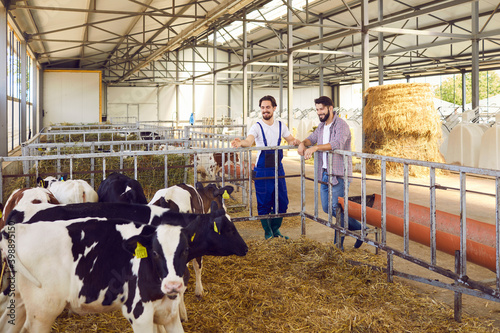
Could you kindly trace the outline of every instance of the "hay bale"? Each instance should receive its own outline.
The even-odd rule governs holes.
[[[439,141],[441,137],[441,123],[439,115],[434,106],[432,89],[430,84],[424,83],[404,83],[378,86],[369,88],[365,93],[365,107],[363,111],[363,131],[365,135],[365,143],[364,152],[380,155],[437,162],[445,162],[439,151]],[[403,175],[403,164],[387,163],[387,174]],[[380,160],[367,160],[367,173],[380,173]],[[428,174],[428,168],[410,166],[410,175],[415,176]]]

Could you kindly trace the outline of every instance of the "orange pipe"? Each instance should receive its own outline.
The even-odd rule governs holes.
[[[495,225],[468,218],[466,220],[466,238],[491,247],[496,247],[496,232]],[[460,217],[456,215],[436,210],[436,229],[442,231],[458,236],[460,235]],[[409,203],[409,220],[426,226],[430,227],[430,208],[415,204]],[[397,199],[386,197],[386,212],[404,219],[404,202]],[[375,199],[372,208],[381,210],[381,196],[375,193]]]
[[[470,240],[466,240],[467,254],[467,260],[474,263],[496,272],[496,249],[492,247]],[[454,256],[456,250],[460,250],[460,237],[440,230],[436,230],[436,246],[438,250],[442,251]],[[409,238],[412,240],[430,247],[430,228],[426,226],[409,221]],[[404,219],[388,213],[386,215],[386,227],[387,231],[396,234],[400,236],[404,236]],[[366,206],[366,217],[367,223],[381,229],[381,211]],[[349,200],[348,212],[349,216],[361,221],[361,205]],[[344,201],[342,197],[339,197],[339,203],[344,209]]]

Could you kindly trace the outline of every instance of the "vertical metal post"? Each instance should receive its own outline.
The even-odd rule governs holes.
[[[305,194],[306,190],[305,185],[305,160],[303,156],[301,156],[301,235],[306,235],[305,211],[305,199],[306,201]]]
[[[251,168],[251,164],[252,158],[251,160],[252,155],[251,154],[251,150],[249,150],[247,152],[248,156],[248,160],[249,180],[248,188],[249,194],[249,215],[252,216],[253,216],[253,202],[252,187],[253,173]]]
[[[21,118],[20,129],[19,133],[21,142],[25,142],[27,139],[27,109],[26,90],[27,82],[26,77],[27,69],[26,71],[27,58],[26,43],[23,39],[20,42],[21,49],[20,47],[20,54],[18,55],[20,59],[21,75],[20,86],[21,84],[20,91],[20,108]]]
[[[393,262],[393,253],[390,251],[388,251],[387,254],[387,282],[392,283],[393,281],[393,269],[394,271]]]
[[[462,279],[466,274],[466,255],[467,251],[466,242],[466,176],[465,172],[461,171],[460,174],[460,251],[461,255],[460,270],[459,274]]]
[[[279,195],[278,178],[278,156],[279,150],[278,148],[274,148],[275,166],[275,172],[274,176],[275,180],[274,186],[275,194],[275,206],[274,204],[275,210],[275,214],[278,214],[279,212],[279,198],[278,193]],[[263,151],[260,152],[263,153]]]
[[[318,152],[315,152],[313,156],[314,160],[314,209],[314,217],[318,219],[318,181],[321,176],[318,171]]]
[[[333,173],[331,169],[332,165],[333,157],[333,153],[330,151],[328,151],[326,156],[327,160],[328,188],[328,224],[326,224],[330,227],[332,222],[333,208],[332,184],[333,180]],[[339,224],[342,225],[342,221],[339,219],[336,221],[341,223]],[[336,213],[336,217],[339,216],[338,211]],[[337,240],[340,245],[339,239],[338,237]],[[319,155],[322,152],[318,152]]]
[[[176,79],[175,88],[175,98],[176,104],[175,102],[176,118],[176,126],[180,126],[179,125],[180,116],[179,118],[180,101],[180,86],[178,82],[179,82],[180,76],[180,72],[179,65],[180,67],[179,60],[179,51],[178,48],[175,52],[176,56],[175,63],[176,63],[175,70]]]
[[[349,200],[348,196],[349,188],[349,176],[348,172],[349,164],[349,160],[347,155],[343,155],[344,169],[344,226],[347,230],[348,226],[349,210]]]
[[[164,158],[164,187],[167,188],[168,188],[168,155],[169,154],[165,153]]]
[[[248,109],[248,65],[245,64],[248,58],[248,54],[247,31],[246,10],[244,10],[243,15],[244,18],[243,23],[243,55],[242,59],[243,73],[243,87],[242,114],[243,124],[245,124],[245,119],[249,116]]]
[[[291,116],[293,109],[293,94],[294,80],[294,76],[293,65],[294,67],[293,58],[293,52],[291,51],[293,47],[293,25],[288,23],[287,29],[287,53],[288,59],[287,66],[288,72],[287,95],[287,110],[288,108],[287,117],[287,125],[290,129],[291,121]],[[287,18],[288,22],[292,22],[293,20],[292,4],[292,0],[287,0],[288,5]]]
[[[474,1],[470,3],[472,7],[471,11],[472,27],[471,25],[472,35],[471,42],[472,50],[471,54],[472,58],[471,77],[472,103],[472,109],[475,110],[477,116],[479,116],[479,35],[479,1]]]
[[[95,188],[95,177],[94,173],[95,167],[95,158],[93,157],[91,157],[91,173],[90,178],[91,183],[89,184],[93,187],[91,188]],[[91,144],[91,154],[93,155],[95,152],[95,145],[93,141]]]
[[[496,176],[495,186],[496,184],[496,223],[495,221],[496,229],[496,285],[497,291],[500,290],[500,178]]]
[[[455,321],[460,322],[461,322],[462,316],[462,293],[458,292],[454,292],[454,317]],[[459,280],[462,268],[461,263],[461,258],[460,251],[456,249],[455,254],[455,271],[459,276]],[[460,285],[460,281],[455,281],[456,285]]]
[[[379,32],[378,35],[378,84],[383,86],[384,80],[384,47],[383,32]],[[383,0],[378,0],[378,22],[382,22],[383,20]]]
[[[436,181],[435,168],[431,166],[430,171],[430,241],[431,263],[432,265],[436,265],[436,251],[437,253],[436,246]]]
[[[367,28],[369,21],[369,15],[368,11],[369,7],[368,0],[362,0],[361,3],[362,28],[361,37],[361,48],[362,46],[361,55],[362,79],[362,94],[369,88],[369,47],[370,49],[369,40],[369,32]],[[365,137],[364,131],[363,130],[361,139],[364,147]],[[364,110],[365,104],[365,100],[363,97],[362,102],[362,110]]]
[[[138,178],[137,162],[137,155],[134,155],[134,179],[137,180]]]
[[[319,69],[319,95],[322,96],[324,95],[324,78],[323,55],[321,52],[319,55],[319,65],[318,63]],[[319,39],[321,40],[323,37],[323,17],[321,13],[319,16],[319,25],[320,23],[319,32]],[[319,50],[323,50],[323,44],[322,42],[319,46]]]
[[[386,244],[386,206],[387,208],[386,199],[386,160],[382,158],[381,163],[381,228],[382,232],[381,239],[381,244],[385,246]]]
[[[103,182],[106,178],[106,159],[107,158],[103,157],[102,162],[103,178]]]
[[[361,174],[362,172],[361,181],[361,205],[362,209],[361,216],[361,221],[362,227],[361,234],[362,238],[366,238],[366,159],[362,157],[361,162]]]
[[[0,53],[0,76],[3,80],[0,80],[0,156],[8,156],[8,119],[7,84],[8,80],[7,59],[8,39],[7,10],[2,3],[0,5],[0,50],[3,50]]]
[[[409,254],[409,168],[407,163],[404,163],[404,191],[403,195],[404,201],[404,252],[405,254]]]
[[[217,71],[216,73],[217,65],[217,29],[214,29],[213,46],[213,99],[213,113],[214,125],[216,125],[216,121],[217,113],[216,109],[217,105]]]

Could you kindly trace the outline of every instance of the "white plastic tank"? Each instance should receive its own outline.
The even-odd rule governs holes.
[[[439,143],[439,150],[443,157],[446,156],[448,145],[448,140],[450,131],[449,131],[447,127],[443,124],[441,127],[442,133],[442,137]]]
[[[500,124],[496,123],[498,124],[494,125],[485,132],[482,137],[479,155],[478,167],[483,168],[499,170],[500,168]]]
[[[362,152],[362,126],[355,120],[347,120],[347,122],[350,128],[351,134],[351,148],[353,151]]]
[[[448,137],[448,144],[445,156],[446,163],[472,167],[478,167],[479,161],[479,155],[481,144],[481,139],[488,126],[478,124],[466,123],[460,123],[452,129]]]

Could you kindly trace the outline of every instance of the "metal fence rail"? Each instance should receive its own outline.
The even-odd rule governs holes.
[[[318,187],[321,182],[315,168],[314,176],[306,175],[305,159],[301,158],[300,175],[289,175],[285,178],[300,177],[301,191],[301,206],[297,209],[290,209],[288,213],[259,216],[254,213],[252,177],[252,153],[262,150],[296,149],[289,146],[270,147],[228,148],[228,138],[215,133],[208,133],[203,126],[193,126],[184,133],[190,132],[189,140],[153,140],[154,143],[162,142],[170,147],[172,143],[182,143],[173,150],[137,150],[110,152],[96,151],[97,147],[113,144],[113,148],[126,145],[121,141],[112,143],[97,142],[59,145],[52,143],[41,144],[30,143],[34,152],[38,152],[38,148],[85,147],[94,147],[94,151],[86,153],[43,155],[36,153],[32,156],[0,157],[0,163],[18,161],[25,165],[23,177],[28,177],[31,172],[38,176],[38,162],[49,160],[69,161],[71,179],[73,160],[102,158],[102,165],[100,169],[92,163],[91,174],[99,173],[106,174],[106,159],[130,157],[134,159],[134,178],[138,178],[138,165],[137,158],[141,156],[163,156],[165,173],[164,187],[169,187],[167,158],[172,154],[191,156],[192,165],[184,165],[186,172],[190,167],[194,171],[198,169],[196,155],[221,153],[223,167],[228,158],[226,153],[238,154],[239,160],[234,162],[234,169],[222,170],[219,182],[224,186],[228,181],[243,189],[243,194],[248,200],[249,216],[232,219],[236,222],[278,217],[301,216],[301,234],[306,235],[305,221],[308,219],[325,225],[344,235],[360,239],[372,246],[387,253],[387,267],[376,268],[386,271],[389,280],[396,276],[454,291],[457,296],[456,320],[460,317],[459,295],[466,294],[494,301],[500,302],[500,235],[499,220],[500,198],[500,171],[451,165],[339,150],[329,154],[343,154],[345,169],[344,179],[347,179],[347,163],[349,155],[361,158],[361,201],[362,213],[361,222],[363,227],[361,233],[353,232],[340,226],[339,215],[335,222],[330,210],[327,219],[320,218],[318,211]],[[496,255],[495,288],[490,287],[467,276],[467,261],[466,196],[467,190],[466,181],[467,175],[479,175],[491,177],[495,180],[495,197]],[[439,187],[436,182],[436,173],[438,169],[459,173],[460,215],[460,248],[456,255],[455,271],[437,264],[436,227],[436,191]],[[428,187],[430,213],[429,217],[431,234],[430,257],[425,260],[412,252],[410,247],[408,206],[410,186],[409,168],[413,165],[429,169],[429,183]],[[404,220],[404,243],[403,250],[399,250],[391,244],[388,244],[386,218],[386,197],[388,184],[386,166],[389,162],[403,164],[403,200],[405,209]],[[366,182],[375,180],[380,182],[381,204],[381,240],[371,238],[364,229],[367,225],[366,208]],[[453,283],[446,283],[423,276],[418,276],[400,272],[395,269],[393,259],[394,255],[454,281]],[[381,160],[381,169],[380,178],[366,178],[366,163],[368,159]],[[314,181],[314,207],[312,211],[306,209],[306,202],[310,202],[312,196],[306,196],[306,181]],[[278,154],[275,154],[275,189],[277,194]],[[206,143],[210,148],[195,148],[197,141]],[[345,205],[345,226],[348,225],[349,206]],[[3,184],[4,176],[0,169],[0,193],[3,193]],[[197,172],[192,173],[194,182],[198,181]],[[348,201],[348,190],[346,185],[344,200]],[[275,197],[276,212],[279,199]],[[216,141],[225,143],[216,147]],[[198,139],[196,132],[203,136]]]

